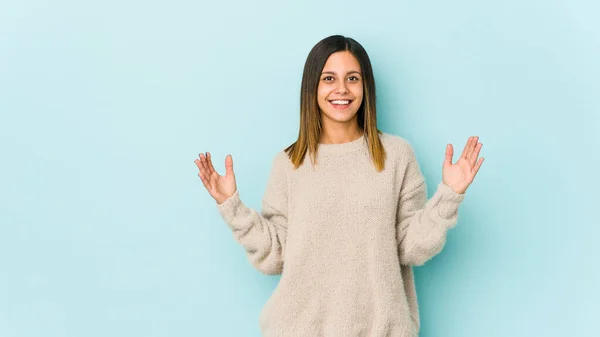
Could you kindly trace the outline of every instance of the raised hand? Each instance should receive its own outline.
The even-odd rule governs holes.
[[[208,151],[206,154],[200,153],[199,158],[194,161],[199,169],[200,171],[198,175],[201,179],[205,187],[211,196],[215,199],[218,204],[222,204],[226,200],[235,193],[236,189],[237,189],[233,169],[233,161],[231,155],[227,155],[225,161],[226,172],[224,176],[219,175],[215,170],[212,164],[211,155]]]
[[[482,143],[478,143],[479,136],[475,136],[469,138],[463,150],[462,154],[455,164],[452,163],[453,151],[452,143],[447,145],[445,159],[443,165],[443,170],[442,174],[443,182],[450,187],[457,193],[463,194],[472,182],[484,160],[483,156],[477,161],[478,156],[482,146]]]

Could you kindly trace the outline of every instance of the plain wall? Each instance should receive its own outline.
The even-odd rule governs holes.
[[[224,173],[224,156],[231,154],[242,201],[258,210],[274,153],[295,141],[298,132],[300,83],[305,57],[316,42],[334,33],[356,38],[370,54],[376,76],[379,129],[404,137],[413,144],[431,193],[440,180],[446,143],[454,144],[456,160],[469,136],[479,134],[485,161],[461,206],[458,225],[449,233],[446,248],[424,266],[415,268],[424,337],[596,336],[600,297],[598,191],[599,142],[600,6],[596,1],[331,1],[210,1],[2,1],[0,8],[0,337],[65,336],[259,336],[258,315],[281,276],[265,276],[254,270],[218,213],[215,203],[203,187],[193,161],[200,152],[211,151],[217,171]]]

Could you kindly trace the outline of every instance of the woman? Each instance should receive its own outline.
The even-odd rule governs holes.
[[[214,170],[209,152],[200,155],[196,162],[202,182],[216,202],[221,215],[255,267],[264,274],[282,274],[279,284],[260,313],[260,326],[263,336],[417,336],[420,322],[412,267],[421,265],[440,252],[445,243],[447,230],[456,225],[459,205],[484,160],[476,161],[482,145],[476,136],[469,138],[458,161],[452,164],[453,146],[447,145],[442,178],[434,195],[428,201],[425,181],[410,144],[401,137],[379,131],[376,123],[375,84],[369,57],[361,45],[351,38],[335,35],[321,40],[309,53],[304,69],[301,88],[300,130],[297,142],[277,153],[273,161],[260,213],[248,207],[240,200],[234,177],[232,157],[228,155],[225,160],[226,174],[222,177]]]

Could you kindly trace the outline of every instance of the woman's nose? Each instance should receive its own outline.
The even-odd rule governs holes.
[[[337,88],[337,92],[340,93],[347,93],[347,90],[348,92],[346,85],[345,87],[345,83],[341,82],[343,83]]]

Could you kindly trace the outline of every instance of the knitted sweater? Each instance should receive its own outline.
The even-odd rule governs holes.
[[[365,137],[343,144],[319,144],[317,164],[313,166],[308,154],[299,169],[294,168],[286,153],[282,149],[274,158],[260,213],[242,203],[238,191],[217,207],[226,224],[231,228],[235,240],[243,246],[249,260],[256,269],[265,274],[282,274],[277,287],[260,312],[259,323],[262,334],[267,337],[319,337],[409,337],[418,336],[420,324],[415,284],[412,268],[423,264],[442,250],[448,230],[457,223],[459,206],[464,198],[442,182],[428,201],[425,181],[411,145],[399,136],[383,133],[379,136],[388,155],[383,172],[377,172],[370,158]]]

